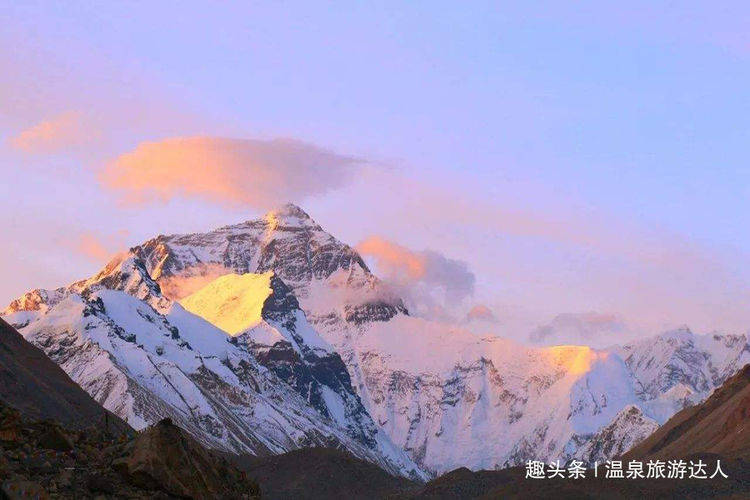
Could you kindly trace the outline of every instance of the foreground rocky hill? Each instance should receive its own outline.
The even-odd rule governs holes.
[[[51,498],[82,499],[104,496],[112,498],[251,498],[258,495],[258,488],[224,458],[207,450],[182,430],[165,420],[139,434],[117,417],[103,408],[71,380],[62,370],[6,323],[0,320],[0,499]]]
[[[203,499],[257,498],[260,494],[257,484],[249,480],[227,460],[206,450],[182,430],[165,420],[137,435],[112,433],[95,425],[82,430],[73,430],[50,420],[30,420],[14,409],[0,403],[0,497],[11,499],[29,499],[62,498],[67,499],[108,498],[186,498]]]
[[[533,480],[525,479],[525,469],[521,466],[498,471],[471,471],[464,469],[453,471],[432,481],[417,491],[400,498],[423,499],[496,499],[500,498],[527,499],[551,498],[558,499],[696,499],[720,498],[729,499],[745,499],[750,495],[750,469],[746,461],[722,460],[722,469],[728,474],[729,478],[699,479],[607,479],[601,476],[597,478],[592,476],[592,470],[585,479],[556,479]],[[716,456],[703,456],[704,460],[715,462]]]
[[[264,499],[277,499],[282,500],[291,498],[304,499],[382,499],[417,491],[422,483],[391,475],[373,464],[359,459],[344,451],[327,448],[308,448],[268,457],[244,457],[236,459],[241,469],[246,472],[247,477],[258,483]]]

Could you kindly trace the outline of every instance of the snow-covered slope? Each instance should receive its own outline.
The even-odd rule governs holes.
[[[343,448],[396,474],[424,477],[418,467],[375,426],[353,390],[342,361],[331,349],[321,350],[326,344],[308,324],[289,289],[276,277],[267,275],[261,318],[253,318],[252,329],[232,336],[163,296],[138,257],[130,254],[117,258],[95,277],[55,291],[35,291],[12,303],[3,315],[30,341],[40,347],[97,401],[139,429],[168,416],[206,445],[217,449],[258,454],[278,453],[306,446],[330,446]],[[285,340],[261,347],[254,340],[253,331],[262,328]],[[294,349],[287,349],[289,338],[294,340]],[[259,289],[250,279],[245,284]]]
[[[180,300],[179,303],[187,310],[203,318],[233,336],[261,323],[263,306],[268,297],[272,292],[270,283],[273,273],[268,272],[261,274],[248,273],[243,275],[228,274],[218,278],[194,293]]]
[[[579,443],[612,420],[627,402],[634,398],[627,368],[619,356],[581,346],[533,348],[495,337],[479,338],[465,331],[416,318],[399,317],[361,333],[349,364],[358,367],[358,383],[363,399],[377,422],[385,428],[395,442],[403,444],[416,460],[437,473],[461,466],[489,469],[513,465],[531,458],[544,459],[566,458],[573,455]]]
[[[671,332],[633,344],[605,350],[576,346],[532,348],[494,337],[478,338],[457,328],[399,314],[386,323],[372,323],[339,349],[352,372],[355,384],[371,414],[395,442],[405,447],[416,461],[432,471],[440,473],[462,465],[475,469],[514,466],[530,459],[551,460],[599,460],[623,453],[685,406],[703,400],[728,377],[750,361],[750,350],[746,336],[696,335],[689,332]],[[643,418],[624,412],[626,408],[636,408]]]
[[[215,375],[225,368],[238,378],[249,369],[253,379],[276,380],[273,389],[247,382],[254,397],[276,390],[301,403],[288,426],[302,430],[305,442],[315,442],[305,432],[313,428],[293,420],[311,414],[328,426],[346,430],[342,439],[405,464],[391,445],[405,450],[415,462],[434,474],[462,466],[474,469],[510,466],[530,459],[561,460],[574,457],[588,460],[622,452],[685,405],[704,399],[716,386],[750,360],[747,337],[723,335],[698,336],[688,331],[673,332],[621,347],[599,350],[581,346],[531,347],[496,337],[481,338],[455,326],[409,316],[401,301],[372,274],[355,250],[331,236],[298,207],[289,204],[260,218],[201,234],[159,236],[132,249],[127,277],[114,279],[106,272],[72,287],[89,308],[110,289],[123,290],[154,312],[140,311],[178,329],[177,339],[163,333],[153,337],[171,339],[170,348],[140,341],[140,333],[130,343],[141,344],[159,360],[173,360],[182,341],[216,365]],[[27,325],[23,335],[37,335],[43,320],[44,330],[75,331],[74,342],[83,342],[95,327],[63,327],[65,320],[54,316],[55,304],[61,304],[67,292],[33,292],[13,303],[13,322]],[[149,389],[124,391],[115,404],[129,408],[159,407],[160,401],[140,403],[155,394],[166,400],[169,388],[154,389],[122,367],[116,352],[125,348],[118,339],[116,348],[98,347],[114,359],[111,380]],[[227,343],[225,334],[218,350],[205,322],[173,302],[179,299],[202,304],[191,309],[218,324],[220,315],[230,322],[221,326],[235,336]],[[41,336],[36,342],[54,357],[65,350]],[[251,304],[270,288],[273,292],[264,302],[260,322]],[[196,434],[215,427],[201,417],[193,419]],[[126,319],[106,309],[106,320],[125,323]],[[248,276],[249,285],[237,278],[215,281],[228,274]],[[192,379],[197,368],[175,362]],[[138,329],[119,325],[125,338]],[[202,386],[199,394],[212,394],[217,389]],[[164,404],[180,407],[179,397]],[[69,370],[86,369],[77,361]],[[115,329],[107,338],[120,337]],[[245,306],[228,304],[236,299]],[[144,279],[132,279],[134,271]]]
[[[643,414],[638,406],[631,404],[622,409],[613,420],[607,425],[598,430],[594,436],[586,440],[576,453],[576,457],[589,464],[597,462],[601,464],[610,459],[621,455],[648,437],[659,428],[659,423]]]
[[[684,326],[683,328],[610,349],[624,359],[633,376],[637,393],[644,402],[642,406],[644,412],[662,423],[684,407],[702,402],[716,388],[750,362],[750,347],[747,335],[710,334],[697,335]]]

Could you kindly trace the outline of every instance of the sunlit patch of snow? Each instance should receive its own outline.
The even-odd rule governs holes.
[[[273,272],[259,274],[249,273],[241,275],[235,274],[227,274],[216,279],[194,293],[180,300],[179,303],[188,311],[205,319],[230,335],[235,336],[259,324],[262,320],[262,311],[264,302],[272,292],[270,282]]]

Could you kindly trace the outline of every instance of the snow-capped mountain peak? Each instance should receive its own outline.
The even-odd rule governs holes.
[[[221,276],[231,273],[237,274],[274,272],[292,290],[311,320],[323,320],[331,324],[360,324],[370,321],[385,321],[397,314],[406,312],[403,302],[389,290],[371,272],[355,249],[341,242],[326,232],[296,205],[287,204],[259,219],[223,227],[207,233],[159,236],[133,248],[133,253],[143,260],[149,273],[160,286],[165,296],[175,300],[184,298]]]
[[[6,319],[17,327],[26,338],[41,348],[96,400],[138,429],[169,416],[209,447],[245,453],[277,453],[305,446],[341,447],[394,473],[424,479],[424,473],[375,425],[354,390],[342,359],[307,321],[291,288],[271,271],[259,274],[222,276],[185,300],[186,308],[164,296],[137,250],[114,258],[96,275],[55,291],[36,290],[13,302],[6,311]],[[232,322],[225,324],[218,321],[226,311]],[[211,321],[189,312],[192,307]]]
[[[5,313],[27,338],[41,347],[95,398],[114,411],[140,425],[170,415],[211,446],[250,452],[277,452],[311,444],[342,446],[395,472],[422,474],[417,466],[434,474],[463,466],[475,469],[516,465],[530,459],[548,460],[587,459],[620,452],[685,406],[700,401],[750,359],[747,335],[699,335],[684,329],[606,349],[577,346],[532,347],[494,336],[479,337],[457,326],[409,316],[401,300],[371,273],[356,250],[327,233],[297,206],[287,204],[261,218],[202,233],[159,236],[138,245],[91,278],[54,291],[35,290],[12,302]]]
[[[111,289],[120,290],[148,303],[158,310],[164,311],[170,307],[171,303],[162,295],[160,287],[152,278],[146,269],[145,263],[131,252],[123,252],[112,258],[103,269],[91,278],[74,283],[69,290],[84,295],[100,289]]]
[[[292,203],[286,203],[277,208],[269,211],[263,216],[263,220],[266,221],[271,230],[276,230],[280,228],[308,228],[317,230],[321,230],[320,226],[300,207]]]

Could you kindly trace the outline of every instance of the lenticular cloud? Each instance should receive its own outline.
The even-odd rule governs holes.
[[[189,137],[142,143],[129,153],[124,154],[107,164],[101,175],[101,180],[105,186],[120,192],[127,203],[136,204],[169,200],[177,196],[199,198],[229,206],[243,205],[260,208],[276,204],[282,200],[299,199],[322,193],[346,184],[360,168],[363,161],[353,157],[340,155],[307,143],[290,139],[260,140],[205,137]]]

